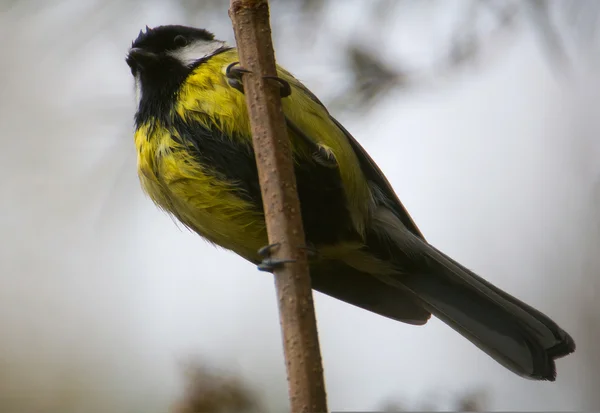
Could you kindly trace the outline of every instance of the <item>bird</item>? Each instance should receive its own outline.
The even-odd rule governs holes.
[[[308,254],[312,289],[391,320],[418,326],[426,324],[433,314],[501,365],[521,377],[533,380],[556,381],[556,360],[575,352],[574,339],[546,315],[485,280],[426,241],[384,174],[364,148],[305,85],[284,68],[277,64],[277,75],[267,80],[277,82],[289,138],[305,235]],[[264,271],[272,271],[287,263],[271,259],[260,187],[243,84],[248,71],[240,65],[237,49],[205,29],[179,25],[163,25],[141,30],[129,49],[125,59],[134,80],[137,103],[134,138],[137,155],[137,171],[142,189],[156,205],[211,244],[233,252]]]

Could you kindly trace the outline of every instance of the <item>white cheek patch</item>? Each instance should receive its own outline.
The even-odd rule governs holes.
[[[183,65],[188,66],[200,59],[208,57],[216,53],[216,51],[225,46],[226,46],[226,42],[217,40],[205,41],[198,40],[189,45],[171,52],[169,54],[179,60]]]

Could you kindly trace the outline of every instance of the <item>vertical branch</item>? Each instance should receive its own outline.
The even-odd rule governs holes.
[[[231,0],[229,15],[232,20],[241,66],[251,72],[244,75],[244,91],[249,114],[268,234],[269,244],[280,244],[273,252],[274,259],[295,259],[275,271],[275,278],[288,380],[291,412],[327,412],[326,398],[321,358],[306,251],[302,247],[306,244],[289,142],[281,102],[278,83],[262,76],[277,76],[272,41],[267,0]]]

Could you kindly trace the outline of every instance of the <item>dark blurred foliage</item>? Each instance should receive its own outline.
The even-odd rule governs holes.
[[[174,405],[171,411],[173,413],[204,413],[208,412],[215,413],[256,413],[266,411],[261,405],[260,399],[251,389],[250,383],[244,381],[237,377],[219,372],[201,363],[190,363],[184,367],[185,389],[181,397]],[[461,412],[478,412],[485,411],[486,401],[486,394],[482,391],[477,390],[451,396],[452,409]],[[438,407],[439,401],[430,397],[422,399],[422,405],[415,408],[407,408],[405,404],[396,400],[391,400],[377,407],[377,411],[388,412],[421,411],[443,411],[447,410]]]
[[[196,363],[185,366],[185,390],[180,400],[176,402],[172,409],[172,413],[203,413],[248,412],[246,413],[265,411],[260,406],[257,396],[249,389],[248,385],[237,377],[224,374],[202,365]]]
[[[426,46],[437,52],[431,69],[410,65],[407,58],[405,64],[389,64],[386,53],[370,48],[370,42],[361,42],[363,35],[347,36],[343,39],[335,39],[345,58],[345,68],[350,74],[351,82],[339,91],[333,102],[325,102],[344,109],[369,109],[376,100],[393,90],[427,86],[440,77],[445,77],[479,62],[484,51],[490,57],[501,55],[506,49],[506,42],[499,44],[499,38],[506,39],[519,29],[528,28],[536,32],[539,44],[553,69],[565,71],[574,55],[596,56],[598,52],[598,22],[600,15],[600,3],[596,0],[457,0],[451,3],[445,0],[365,0],[366,12],[361,16],[374,39],[386,39],[391,28],[400,27],[401,21],[390,21],[403,13],[420,13],[427,21],[448,11],[450,4],[460,11],[452,23],[453,29],[440,43]],[[330,36],[337,22],[327,18],[327,8],[333,4],[342,7],[345,0],[270,0],[274,35],[289,35],[309,41],[317,37]],[[70,42],[85,42],[111,24],[117,16],[131,15],[142,4],[141,0],[104,0],[95,2],[88,12],[89,19],[82,20],[78,35],[68,37]],[[188,24],[193,25],[201,21],[228,22],[227,9],[229,2],[225,0],[171,0],[174,6],[182,10]],[[0,0],[0,12],[10,9],[30,13],[31,2],[27,0]],[[35,8],[56,6],[61,0],[40,4]],[[483,61],[493,62],[491,58]]]
[[[461,397],[459,397],[456,403],[455,410],[459,412],[476,412],[485,411],[487,395],[484,391],[472,391],[465,394]]]
[[[450,395],[450,403],[452,411],[463,412],[479,412],[486,411],[487,399],[487,394],[482,390],[472,390],[461,394],[454,394]],[[379,407],[379,411],[388,412],[427,411],[446,411],[449,409],[439,406],[441,401],[438,396],[432,396],[428,397],[422,397],[420,405],[408,407],[407,403],[392,399],[383,404]]]
[[[598,21],[600,14],[600,2],[593,0],[468,0],[454,2],[463,10],[454,23],[454,29],[442,45],[430,45],[440,51],[432,71],[423,76],[424,68],[386,64],[386,54],[378,50],[372,50],[352,38],[345,39],[344,52],[352,81],[345,90],[341,91],[332,104],[337,107],[356,109],[369,109],[372,103],[393,89],[423,86],[438,78],[460,70],[476,62],[484,50],[488,53],[501,54],[504,48],[497,45],[496,39],[518,29],[529,27],[536,32],[540,47],[546,55],[549,65],[560,70],[568,69],[571,54],[567,44],[585,54],[598,54]],[[323,17],[328,3],[340,3],[340,0],[271,0],[272,9],[277,11],[278,19],[283,14],[292,14],[296,19],[286,21],[285,30],[304,32],[310,27],[314,37],[318,31],[327,32],[327,23]],[[385,31],[389,29],[389,20],[404,8],[408,12],[414,12],[416,8],[425,13],[438,13],[448,6],[448,2],[441,0],[371,0],[366,3],[370,10],[363,15],[373,33],[385,37]],[[205,13],[224,8],[221,0],[176,0],[189,12],[191,22],[198,13]],[[295,21],[296,25],[287,25],[289,21]]]

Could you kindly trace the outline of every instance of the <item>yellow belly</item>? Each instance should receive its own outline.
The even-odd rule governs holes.
[[[253,262],[258,262],[257,250],[267,244],[266,228],[263,215],[248,201],[239,197],[235,191],[233,186],[216,178],[204,170],[172,137],[171,132],[154,122],[154,127],[144,126],[138,129],[135,134],[135,140],[138,151],[138,173],[142,188],[158,206],[177,217],[181,222],[212,243],[231,250]]]
[[[262,259],[256,252],[269,243],[263,214],[248,201],[239,197],[232,186],[208,173],[172,138],[171,132],[154,122],[152,126],[143,126],[135,132],[135,140],[138,151],[138,173],[142,188],[158,206],[175,216],[178,220],[210,242],[232,251],[252,262],[257,263]],[[317,261],[340,260],[358,270],[384,274],[395,272],[389,266],[362,250],[363,244],[359,242],[351,242],[332,245],[317,245],[318,256],[312,259],[314,265]]]

